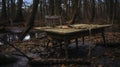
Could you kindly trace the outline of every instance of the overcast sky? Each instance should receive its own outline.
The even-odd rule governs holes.
[[[22,1],[26,2],[27,5],[31,5],[33,1],[34,0],[24,0]]]
[[[24,0],[22,1],[32,2],[34,0]]]

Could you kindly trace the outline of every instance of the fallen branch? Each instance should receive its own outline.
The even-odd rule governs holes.
[[[12,47],[17,51],[21,53],[21,54],[29,60],[31,60],[33,59],[29,57],[19,49],[17,48],[16,47],[5,40],[1,38],[0,39],[1,40],[6,44],[7,44]]]

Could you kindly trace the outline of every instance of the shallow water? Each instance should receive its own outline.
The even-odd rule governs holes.
[[[0,65],[0,67],[26,67],[28,64],[28,60],[24,57],[17,56],[18,59],[15,63],[3,65]]]

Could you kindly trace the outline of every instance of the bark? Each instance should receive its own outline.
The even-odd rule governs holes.
[[[57,15],[61,15],[61,0],[56,0],[55,3],[55,10],[56,8],[55,13]]]
[[[117,13],[118,9],[116,8],[120,5],[118,5],[118,0],[115,0],[114,12],[114,19],[117,19]]]
[[[63,2],[61,6],[61,12],[60,12],[62,17],[62,21],[66,21],[69,20],[69,16],[72,16],[71,15],[70,13],[70,15],[67,13],[67,9],[68,5],[67,7],[67,1],[65,0],[63,0]]]
[[[107,18],[109,21],[113,19],[113,0],[105,0],[106,4],[106,10]]]
[[[74,24],[77,17],[78,12],[79,10],[80,0],[75,0],[74,11],[73,10],[73,15],[70,21],[68,21],[68,24]]]
[[[109,0],[110,6],[110,11],[109,16],[112,21],[114,16],[113,17],[114,12],[113,14],[114,10],[113,8],[114,6],[114,1],[113,0]]]
[[[49,4],[50,15],[54,15],[55,13],[54,14],[55,11],[54,6],[55,8],[54,4],[54,0],[49,0],[49,2],[50,6]]]
[[[6,4],[7,2],[7,9],[8,19],[10,16],[10,2],[11,1],[7,0]]]
[[[17,5],[17,11],[16,16],[14,22],[20,22],[24,21],[24,19],[22,9],[23,0],[18,0]]]
[[[88,14],[89,9],[88,6],[89,5],[88,0],[83,0],[83,18],[86,19],[89,17]]]
[[[97,16],[97,18],[102,18],[103,17],[103,13],[101,12],[103,12],[102,1],[100,0],[98,0],[98,5],[97,3],[98,7],[97,5],[97,12],[96,10]]]
[[[95,17],[95,0],[92,0],[91,5],[91,17],[90,22],[93,22]]]
[[[12,20],[15,18],[16,10],[15,0],[11,0],[11,5],[10,12],[10,16]]]
[[[4,20],[8,19],[6,8],[6,0],[2,0],[2,10],[1,15],[1,19]]]

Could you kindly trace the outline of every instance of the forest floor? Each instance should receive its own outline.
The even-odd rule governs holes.
[[[95,36],[90,37],[88,36],[85,37],[85,42],[84,46],[81,42],[82,42],[81,38],[79,38],[79,49],[76,51],[74,40],[72,40],[72,44],[69,45],[69,52],[70,58],[81,58],[87,60],[89,60],[91,64],[91,65],[72,64],[66,64],[52,65],[46,66],[48,65],[42,66],[40,67],[120,67],[120,30],[119,25],[114,25],[113,27],[109,28],[105,34],[107,45],[107,47],[105,47],[105,45],[103,43],[101,36],[99,34]],[[46,49],[44,44],[47,42],[46,39],[47,38],[39,39],[34,38],[32,39],[27,41],[19,42],[14,42],[14,46],[16,46],[18,48],[27,55],[31,57],[46,59],[47,58],[64,58],[65,54],[64,56],[64,50],[62,50],[62,55],[60,52],[61,50],[59,48],[55,49],[51,48],[51,46]],[[0,53],[16,55],[19,60],[17,62],[10,64],[0,65],[0,67],[29,67],[28,62],[28,60],[26,58],[22,57],[22,55],[13,48],[8,45],[0,45]],[[92,49],[91,50],[91,54],[88,58],[89,47],[90,45]]]

